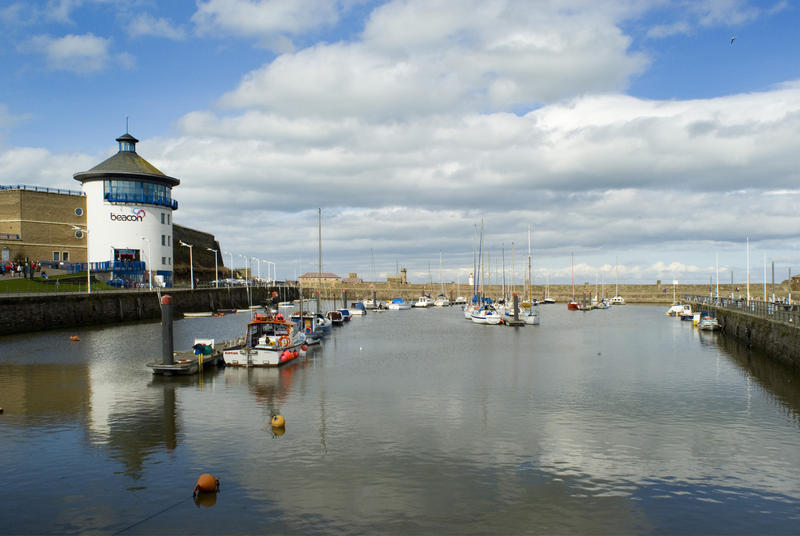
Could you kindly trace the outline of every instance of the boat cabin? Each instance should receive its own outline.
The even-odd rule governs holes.
[[[247,329],[247,345],[253,348],[259,347],[264,348],[271,348],[279,346],[281,337],[288,337],[291,341],[291,334],[292,324],[281,321],[268,321],[256,320],[248,324]]]

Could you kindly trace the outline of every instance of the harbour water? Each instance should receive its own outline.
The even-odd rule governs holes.
[[[699,332],[688,323],[664,316],[665,307],[624,306],[605,311],[569,312],[559,304],[539,307],[541,326],[514,328],[475,325],[465,320],[459,308],[394,311],[357,316],[299,362],[280,369],[223,369],[184,379],[155,378],[143,364],[161,355],[160,326],[158,322],[0,337],[0,464],[5,483],[0,489],[4,533],[235,534],[239,533],[352,534],[564,534],[797,534],[800,520],[800,375],[713,333]],[[188,349],[194,337],[234,338],[242,333],[247,314],[175,321],[175,349]],[[196,505],[191,496],[196,478],[207,471],[220,478],[221,492]],[[275,434],[268,423],[272,410],[286,417],[285,434]]]

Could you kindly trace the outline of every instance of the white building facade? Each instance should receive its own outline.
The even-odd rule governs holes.
[[[74,179],[82,183],[82,190],[86,196],[86,222],[88,257],[94,271],[110,271],[126,283],[143,283],[152,275],[154,285],[173,286],[173,213],[177,208],[177,201],[172,199],[172,188],[180,184],[180,180],[165,175],[136,153],[135,146],[138,140],[127,133],[116,139],[119,144],[119,152],[90,170],[74,174]]]

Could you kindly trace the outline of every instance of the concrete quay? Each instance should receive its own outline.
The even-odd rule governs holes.
[[[723,299],[715,300],[706,297],[684,296],[684,302],[691,304],[693,311],[708,311],[718,319],[723,336],[735,338],[748,346],[762,350],[773,359],[793,368],[800,369],[800,308],[795,305],[791,306],[760,301]]]
[[[132,291],[116,290],[87,293],[59,293],[11,295],[0,296],[0,335],[4,335],[81,326],[161,319],[159,296],[155,291],[137,290]],[[282,300],[297,298],[297,289],[282,287],[250,287],[250,300],[245,287],[222,288],[182,289],[178,288],[162,289],[162,293],[172,296],[174,313],[209,311],[228,308],[247,308],[249,303],[260,304],[270,298],[273,291],[277,291]]]

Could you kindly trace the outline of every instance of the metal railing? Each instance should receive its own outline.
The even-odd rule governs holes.
[[[104,194],[104,200],[111,202],[118,202],[138,204],[146,204],[169,207],[176,211],[178,207],[178,202],[169,198],[159,197],[161,196],[139,194],[127,193],[109,192]]]
[[[797,305],[781,302],[768,302],[751,299],[749,301],[745,298],[715,298],[707,296],[701,296],[683,295],[682,300],[701,306],[706,305],[737,312],[777,322],[784,322],[795,326],[800,327],[800,309]]]
[[[66,189],[27,185],[0,185],[0,190],[22,190],[49,193],[65,194],[79,196],[85,196],[85,192]]]
[[[22,240],[20,234],[16,234],[0,233],[0,240]]]

